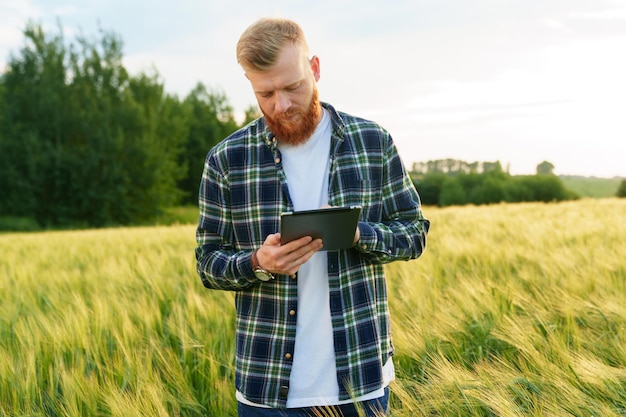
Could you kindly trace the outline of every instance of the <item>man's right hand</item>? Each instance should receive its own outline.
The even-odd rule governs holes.
[[[323,244],[321,239],[317,239],[313,240],[310,236],[303,237],[281,245],[280,240],[280,233],[275,233],[268,236],[261,247],[257,252],[257,259],[260,267],[269,272],[276,274],[283,274],[292,276],[299,270],[300,266],[306,262],[318,251],[322,248]]]

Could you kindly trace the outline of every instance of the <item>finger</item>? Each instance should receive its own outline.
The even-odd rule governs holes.
[[[323,247],[323,243],[321,239],[316,239],[306,246],[304,249],[306,249],[300,256],[298,260],[302,264],[306,262],[316,253]]]
[[[285,254],[278,260],[278,266],[284,270],[296,272],[300,267],[300,266],[306,262],[317,252],[323,247],[321,239],[316,239],[303,246],[302,246],[295,250]]]
[[[302,248],[313,241],[313,238],[310,236],[305,236],[298,239],[296,239],[282,245],[281,246],[282,249],[284,249],[285,253],[290,253],[298,250]]]

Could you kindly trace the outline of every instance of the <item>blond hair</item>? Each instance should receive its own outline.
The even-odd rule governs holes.
[[[269,70],[276,62],[281,49],[288,43],[302,47],[306,57],[308,54],[308,46],[302,28],[295,22],[287,19],[275,18],[262,18],[247,28],[241,36],[237,44],[237,61],[246,71],[250,70],[263,71]]]

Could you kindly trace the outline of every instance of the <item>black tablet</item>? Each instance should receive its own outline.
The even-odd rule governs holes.
[[[361,209],[360,207],[332,207],[320,209],[302,211],[286,212],[281,214],[281,224],[280,228],[281,238],[281,243],[286,243],[304,236],[312,236],[314,239],[321,238],[324,245],[322,250],[333,250],[344,249],[352,247]]]

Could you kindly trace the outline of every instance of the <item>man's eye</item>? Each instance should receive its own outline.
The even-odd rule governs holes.
[[[259,94],[262,98],[268,98],[272,96],[272,92],[264,92]]]

